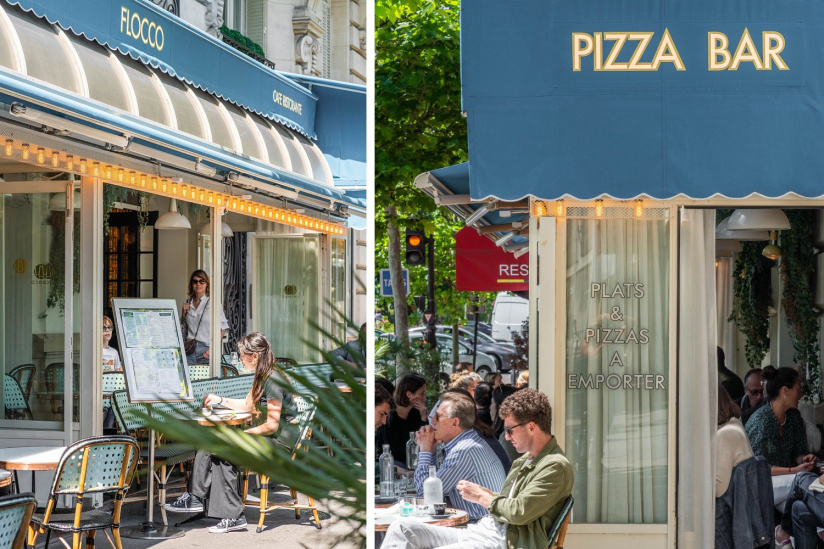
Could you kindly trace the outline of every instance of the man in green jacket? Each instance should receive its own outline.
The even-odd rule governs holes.
[[[421,549],[438,548],[447,549],[545,549],[548,544],[547,532],[562,508],[573,487],[573,473],[571,465],[551,434],[551,408],[547,396],[533,389],[524,389],[506,398],[498,413],[503,420],[506,436],[522,456],[514,462],[499,494],[473,483],[460,480],[458,489],[465,500],[477,503],[489,509],[489,515],[465,529],[458,529],[428,525],[412,520],[399,520],[391,525],[381,549]]]

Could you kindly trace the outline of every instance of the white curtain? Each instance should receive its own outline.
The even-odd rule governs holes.
[[[566,452],[575,469],[575,523],[667,523],[667,464],[669,332],[669,222],[664,220],[602,219],[600,220],[567,220],[567,250],[566,433]],[[598,342],[598,334],[610,341],[616,337],[629,343]]]
[[[715,284],[717,295],[716,305],[717,331],[717,343],[725,352],[725,363],[730,369],[735,370],[736,358],[736,340],[738,331],[734,323],[728,321],[732,308],[733,301],[732,274],[733,258],[716,258],[715,263]]]
[[[317,236],[255,237],[255,276],[253,320],[256,328],[270,340],[275,357],[290,357],[300,363],[317,362],[320,358],[316,350],[319,340],[319,331],[309,323],[313,320],[316,325],[321,323],[319,303],[319,240]]]
[[[681,404],[678,416],[678,463],[677,494],[678,548],[701,549],[714,546],[714,449],[717,426],[716,307],[716,279],[714,275],[714,210],[681,209],[680,229],[678,399]]]

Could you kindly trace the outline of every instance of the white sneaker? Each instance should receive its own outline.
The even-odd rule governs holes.
[[[223,518],[217,525],[209,528],[209,533],[225,533],[236,530],[247,530],[247,523],[245,516],[241,515],[238,519]]]

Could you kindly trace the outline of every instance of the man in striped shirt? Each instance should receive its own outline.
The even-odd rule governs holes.
[[[458,393],[445,393],[432,422],[432,426],[423,427],[416,436],[416,440],[421,450],[415,474],[415,483],[418,496],[423,496],[423,482],[428,476],[429,466],[437,464],[434,449],[437,442],[443,442],[445,446],[445,459],[436,474],[443,484],[444,496],[448,496],[452,506],[466,511],[470,520],[478,519],[489,513],[487,507],[464,500],[457,488],[458,482],[462,480],[470,481],[495,492],[499,492],[507,475],[500,461],[474,428],[476,413],[474,401],[470,398]]]

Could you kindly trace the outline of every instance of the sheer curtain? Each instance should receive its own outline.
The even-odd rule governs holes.
[[[692,549],[706,548],[714,546],[714,450],[717,425],[716,313],[716,282],[714,272],[715,210],[681,209],[680,234],[679,311],[678,398],[681,403],[678,416],[678,464],[677,493],[678,547]]]
[[[669,222],[665,220],[601,219],[567,221],[567,248],[566,433],[566,451],[575,469],[575,523],[667,523],[667,473],[669,308]]]
[[[290,357],[300,363],[310,363],[319,361],[319,355],[306,341],[314,342],[316,348],[319,341],[318,329],[310,325],[310,319],[320,324],[319,311],[319,241],[317,236],[254,237],[255,252],[254,277],[255,308],[252,312],[255,329],[262,333],[270,340],[275,357]]]
[[[734,323],[727,321],[732,311],[733,297],[732,279],[731,275],[733,262],[733,258],[717,258],[715,262],[716,266],[715,270],[716,292],[717,344],[724,349],[728,366],[736,364],[736,342],[738,331]]]

